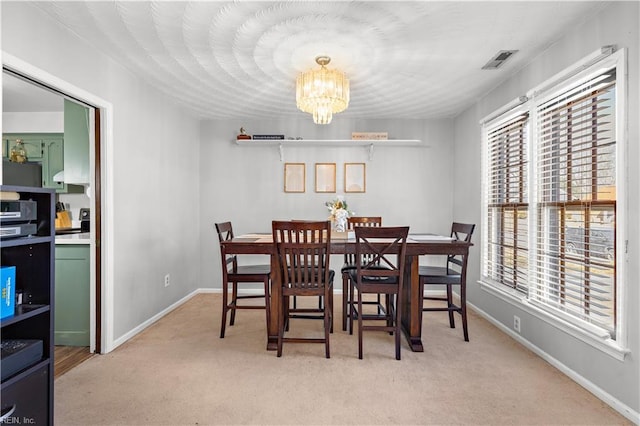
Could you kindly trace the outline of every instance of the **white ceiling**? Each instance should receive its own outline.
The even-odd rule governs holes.
[[[436,1],[289,1],[285,2],[211,1],[186,2],[182,1],[49,1],[37,3],[39,7],[96,48],[101,50],[202,118],[239,118],[304,117],[295,107],[295,80],[298,73],[317,66],[313,59],[320,54],[333,58],[329,68],[338,68],[346,72],[351,82],[351,105],[341,116],[353,118],[439,118],[455,116],[538,55],[575,24],[598,12],[607,1],[492,1],[486,2]],[[498,70],[481,70],[499,50],[519,50]]]

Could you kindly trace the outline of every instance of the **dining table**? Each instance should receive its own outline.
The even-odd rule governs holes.
[[[402,320],[402,328],[412,352],[423,352],[422,333],[422,318],[423,296],[420,292],[419,271],[419,256],[436,255],[467,255],[472,243],[456,240],[451,237],[428,233],[410,234],[407,239],[404,281],[410,284],[403,287],[401,316]],[[269,255],[271,260],[271,291],[269,311],[271,318],[278,318],[281,304],[281,285],[275,258],[275,248],[271,233],[252,233],[237,236],[221,243],[226,255]],[[330,244],[331,255],[354,254],[356,249],[356,240],[352,232],[347,233],[337,233],[339,237],[332,236]],[[275,350],[277,346],[278,326],[277,321],[270,321],[267,328],[267,350]],[[463,270],[461,280],[466,280],[466,271]]]

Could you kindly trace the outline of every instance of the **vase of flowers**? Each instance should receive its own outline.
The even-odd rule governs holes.
[[[332,229],[337,232],[347,232],[347,220],[350,215],[354,214],[354,212],[350,211],[346,202],[342,197],[337,197],[335,200],[324,203],[330,213],[329,219],[332,224]]]

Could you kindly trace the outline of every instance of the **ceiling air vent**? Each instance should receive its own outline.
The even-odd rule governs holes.
[[[484,69],[496,69],[500,67],[504,62],[517,52],[517,50],[501,50],[490,60],[481,68]]]

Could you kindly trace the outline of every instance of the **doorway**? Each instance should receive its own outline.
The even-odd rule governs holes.
[[[72,200],[75,208],[71,212],[76,219],[75,224],[79,225],[80,214],[78,210],[82,207],[89,208],[89,243],[88,253],[89,275],[88,302],[89,308],[89,334],[88,345],[84,352],[88,355],[95,353],[102,353],[104,349],[102,327],[103,322],[102,295],[102,252],[100,243],[102,239],[102,197],[101,136],[103,132],[100,108],[73,93],[52,85],[28,72],[3,65],[3,114],[7,113],[10,120],[4,120],[3,133],[18,132],[33,133],[35,128],[38,132],[64,133],[64,124],[60,125],[60,115],[64,116],[64,108],[58,108],[66,102],[81,106],[89,112],[87,123],[89,139],[89,176],[87,184],[81,187],[83,194],[65,194],[67,201]],[[72,362],[87,359],[81,354],[70,358]],[[70,365],[68,358],[65,369]],[[84,196],[88,205],[84,205]],[[56,197],[64,197],[60,193]],[[79,351],[70,351],[77,354]]]

